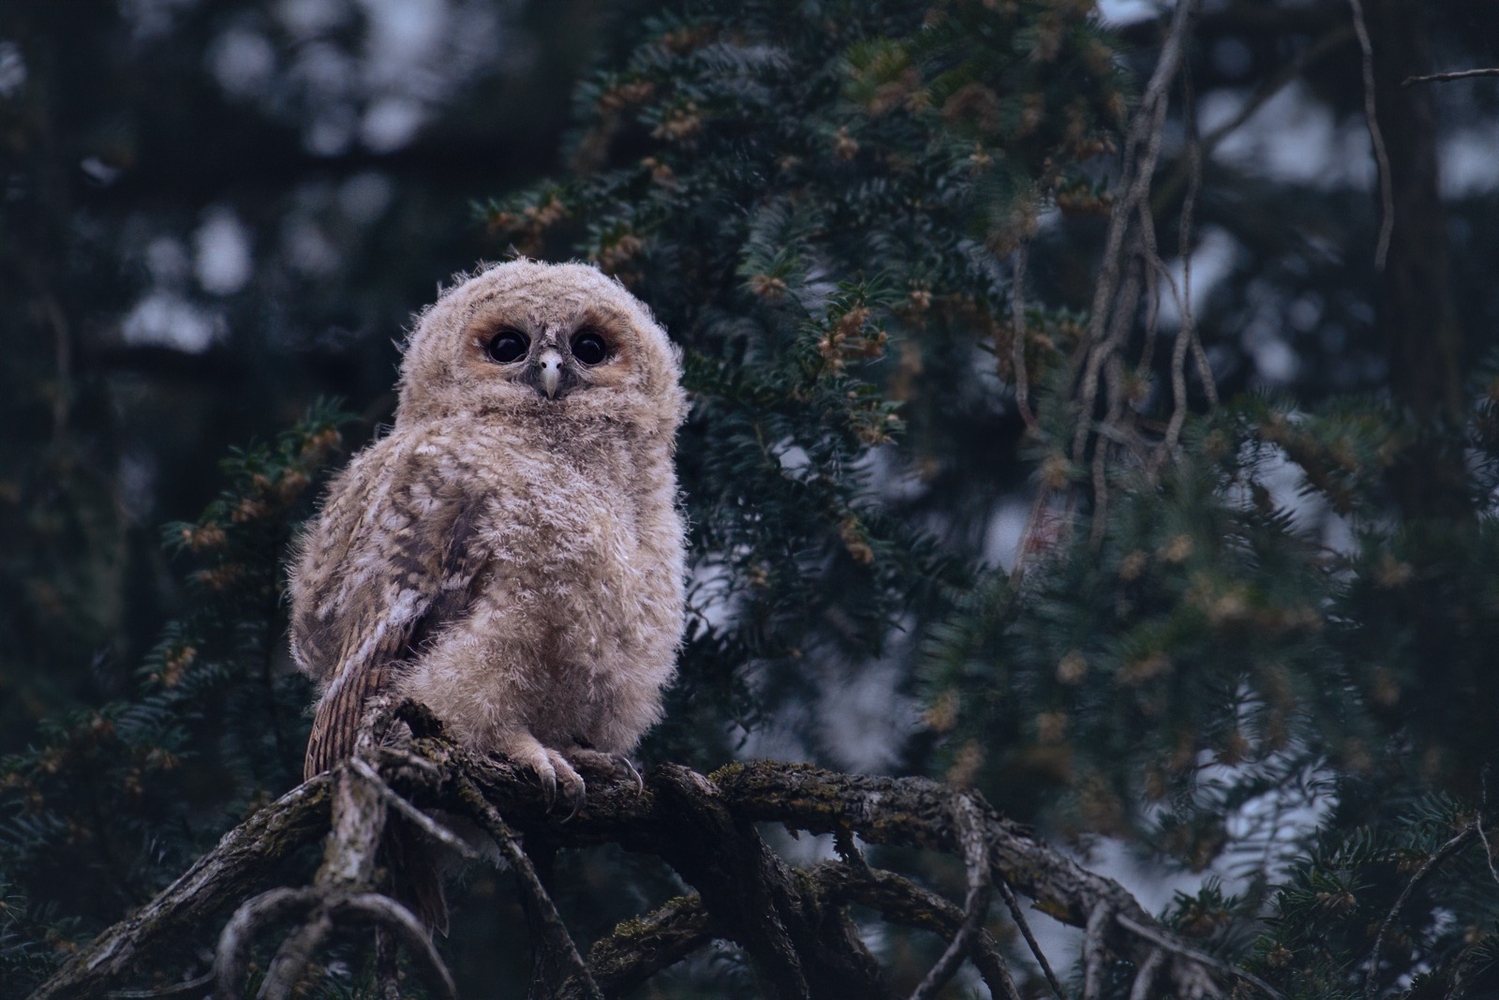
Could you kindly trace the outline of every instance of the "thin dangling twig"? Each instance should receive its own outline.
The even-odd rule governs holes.
[[[1381,207],[1381,222],[1375,257],[1376,271],[1384,271],[1394,223],[1394,209],[1389,157],[1377,116],[1372,44],[1366,24],[1361,0],[1349,0],[1352,11],[1355,29],[1362,52],[1362,69],[1364,93],[1364,112],[1377,164]]]

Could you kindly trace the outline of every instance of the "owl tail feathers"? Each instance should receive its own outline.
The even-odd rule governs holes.
[[[449,914],[444,892],[440,853],[436,845],[422,841],[420,833],[409,824],[392,815],[390,822],[388,846],[392,876],[392,890],[396,899],[413,911],[427,929],[446,937],[449,931]]]

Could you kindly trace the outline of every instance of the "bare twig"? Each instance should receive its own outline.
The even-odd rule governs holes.
[[[370,784],[387,803],[429,836],[470,860],[478,859],[480,855],[464,840],[420,810],[393,790],[365,760],[357,756],[349,760],[350,767]]]
[[[1369,959],[1369,968],[1366,976],[1364,990],[1366,996],[1373,996],[1376,989],[1382,949],[1387,934],[1401,910],[1417,886],[1421,883],[1442,863],[1456,853],[1477,835],[1479,826],[1475,823],[1468,825],[1434,852],[1413,875],[1380,925]]]
[[[1494,881],[1499,885],[1499,871],[1494,864],[1492,849],[1483,826],[1483,816],[1487,809],[1487,780],[1489,769],[1486,765],[1481,774],[1481,796],[1479,812],[1474,822],[1475,827],[1483,845],[1486,864]]]
[[[1090,541],[1095,550],[1100,546],[1106,533],[1109,501],[1106,461],[1107,449],[1101,440],[1095,448],[1092,460],[1091,477],[1093,489],[1094,501],[1090,531]]]
[[[1279,991],[1260,978],[1228,964],[1194,948],[1190,948],[1160,932],[1120,913],[1113,921],[1125,930],[1178,957],[1236,979],[1242,979],[1273,1000],[1283,1000]]]
[[[378,893],[360,893],[336,896],[328,905],[335,916],[345,914],[360,917],[392,931],[429,980],[439,987],[442,996],[455,1000],[457,996],[456,986],[422,922],[405,907],[391,898]]]
[[[539,915],[544,931],[544,946],[562,959],[570,974],[580,984],[585,996],[600,1000],[602,995],[540,879],[529,857],[521,847],[519,836],[504,820],[499,812],[483,795],[470,778],[462,776],[458,784],[460,797],[469,807],[477,821],[496,842]]]
[[[1022,240],[1012,254],[1012,285],[1011,302],[1012,324],[1012,366],[1016,406],[1027,428],[1033,431],[1037,425],[1037,420],[1029,402],[1029,384],[1025,356],[1027,336],[1024,289],[1028,252],[1028,244]]]
[[[360,761],[353,761],[334,768],[332,814],[323,859],[311,888],[269,890],[242,906],[221,934],[218,951],[216,996],[221,1000],[237,997],[257,925],[299,910],[311,912],[283,941],[272,962],[259,995],[264,1000],[283,1000],[292,995],[314,956],[332,932],[338,917],[373,923],[393,934],[445,997],[457,997],[451,975],[433,947],[425,927],[404,905],[370,890],[376,874],[376,864],[386,826],[386,783],[360,774]],[[372,731],[391,718],[387,707],[381,719],[368,712],[365,729]],[[359,743],[366,752],[372,749],[372,741],[362,732]]]
[[[1097,1000],[1102,991],[1107,957],[1105,939],[1111,920],[1116,914],[1105,904],[1094,909],[1087,922],[1083,946],[1084,979],[1083,1000]]]
[[[1100,385],[1108,387],[1104,424],[1124,431],[1118,425],[1129,424],[1123,440],[1136,442],[1122,355],[1134,330],[1142,283],[1151,297],[1147,327],[1154,327],[1157,307],[1156,262],[1154,223],[1150,203],[1151,187],[1161,147],[1171,85],[1184,65],[1186,40],[1201,0],[1182,0],[1175,9],[1153,72],[1127,130],[1120,182],[1121,194],[1113,206],[1087,331],[1076,356],[1080,369],[1074,388],[1074,410],[1078,421],[1072,436],[1071,459],[1079,467],[1087,461],[1088,446],[1092,444],[1091,480],[1093,499],[1091,538],[1096,547],[1103,539],[1108,503],[1108,438],[1099,435],[1095,421]],[[1135,370],[1143,377],[1148,363],[1144,357]],[[1191,342],[1190,332],[1184,328],[1183,350]],[[1148,334],[1144,355],[1155,349]]]
[[[215,965],[217,983],[215,991],[215,1000],[236,1000],[247,969],[249,952],[258,926],[308,908],[315,904],[320,895],[317,889],[310,887],[295,888],[279,887],[260,894],[244,902],[235,912],[220,934]]]
[[[1103,420],[1095,423],[1085,418],[1078,428],[1085,435],[1090,428],[1096,437],[1091,469],[1094,505],[1089,540],[1095,548],[1101,544],[1107,525],[1108,502],[1107,441],[1128,442],[1131,438],[1122,420],[1125,404],[1121,355],[1133,328],[1146,259],[1153,251],[1154,240],[1153,227],[1142,199],[1140,203],[1145,221],[1134,235],[1123,282],[1117,294],[1107,337],[1095,352],[1107,391],[1107,409]],[[1091,415],[1091,399],[1087,411]]]
[[[1049,502],[1054,491],[1047,483],[1043,482],[1038,484],[1017,547],[1014,565],[1011,571],[1009,581],[1011,588],[1018,588],[1023,579],[1027,563],[1032,550],[1038,546],[1038,539],[1043,529],[1043,522],[1046,516]]]
[[[1364,112],[1377,164],[1381,207],[1381,222],[1375,257],[1375,266],[1378,271],[1384,271],[1394,222],[1394,206],[1390,163],[1382,132],[1377,119],[1372,44],[1365,21],[1361,0],[1349,0],[1356,32],[1362,52],[1362,67],[1364,94]]]
[[[173,985],[154,989],[141,989],[113,990],[106,994],[111,1000],[164,1000],[168,998],[188,996],[201,997],[205,987],[211,986],[215,978],[215,971],[211,969],[204,974]]]
[[[456,987],[420,921],[402,905],[378,893],[349,893],[317,887],[285,888],[272,889],[253,898],[239,908],[221,933],[216,962],[216,1000],[236,1000],[247,969],[249,951],[258,926],[315,907],[311,917],[287,939],[273,961],[260,996],[268,999],[287,996],[300,979],[313,953],[331,930],[335,919],[341,916],[361,919],[391,930],[426,975],[447,998],[456,998]]]
[[[1146,299],[1146,313],[1143,342],[1140,356],[1136,362],[1135,377],[1138,382],[1144,383],[1151,378],[1154,354],[1159,333],[1160,279],[1166,274],[1164,266],[1146,266],[1143,277]]]
[[[303,922],[284,939],[271,964],[259,994],[260,1000],[286,1000],[303,976],[314,954],[333,930],[333,919],[329,909],[334,892],[351,889],[361,890],[369,887],[375,870],[375,858],[385,826],[384,802],[344,764],[333,770],[334,786],[330,833],[313,887],[305,889],[277,889],[264,893],[242,906],[221,934],[218,949],[216,998],[228,1000],[239,995],[249,952],[259,925],[298,910],[308,913]]]
[[[1162,950],[1158,949],[1151,952],[1147,959],[1140,967],[1131,988],[1130,1000],[1150,1000],[1153,984],[1165,960],[1167,953]]]
[[[997,880],[999,890],[1015,922],[1057,1000],[1067,1000],[1067,996],[1049,962],[1039,945],[1017,900],[1007,881],[1002,878]]]
[[[936,995],[957,970],[971,946],[972,940],[981,929],[988,910],[992,892],[992,875],[989,860],[989,844],[982,816],[968,795],[955,792],[951,809],[962,847],[967,875],[967,894],[965,899],[963,920],[944,953],[911,994],[911,1000],[925,1000]]]
[[[1312,65],[1354,37],[1352,25],[1342,25],[1329,31],[1314,43],[1301,50],[1287,63],[1264,81],[1231,118],[1204,135],[1201,141],[1203,158],[1210,157],[1221,143],[1246,123],[1269,101],[1298,78]],[[1186,164],[1179,159],[1170,177],[1158,186],[1152,197],[1154,205],[1159,208],[1170,202],[1186,179]]]
[[[334,769],[334,790],[330,832],[322,863],[316,875],[316,885],[363,892],[373,884],[379,851],[387,816],[383,798],[365,782],[354,780],[354,773],[346,763]]]
[[[258,995],[259,1000],[287,1000],[292,994],[315,954],[334,929],[334,919],[327,906],[319,906],[303,924],[283,941],[267,969],[264,981]]]
[[[1466,70],[1406,77],[1402,82],[1402,86],[1408,87],[1420,83],[1443,82],[1484,77],[1494,77],[1499,76],[1499,67],[1488,67]]]
[[[1120,926],[1161,949],[1197,965],[1215,970],[1225,975],[1243,980],[1253,985],[1274,1000],[1282,1000],[1282,995],[1264,980],[1201,951],[1186,946],[1154,928],[1148,927],[1124,914],[1117,914],[1114,919]]]
[[[1168,425],[1163,451],[1166,456],[1174,454],[1187,413],[1187,397],[1185,363],[1189,348],[1197,338],[1191,280],[1192,242],[1192,225],[1195,205],[1201,186],[1202,164],[1200,144],[1197,131],[1195,96],[1189,69],[1184,67],[1182,72],[1184,129],[1186,134],[1189,181],[1180,214],[1178,247],[1183,269],[1183,279],[1178,299],[1179,321],[1176,341],[1173,347],[1171,374],[1173,391],[1173,409]],[[1212,380],[1210,372],[1203,379],[1210,388]]]
[[[808,874],[823,891],[839,899],[860,903],[877,911],[893,923],[929,930],[951,940],[960,933],[967,917],[958,907],[901,876],[845,863],[824,862],[814,867]],[[981,926],[970,938],[969,956],[994,997],[1006,1000],[1021,1000],[1020,993],[997,943]]]

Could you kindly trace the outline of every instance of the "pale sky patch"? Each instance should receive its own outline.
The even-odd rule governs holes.
[[[254,274],[250,232],[231,207],[219,205],[206,210],[203,222],[194,236],[195,252],[195,272],[198,282],[204,290],[216,295],[229,295],[242,289]]]

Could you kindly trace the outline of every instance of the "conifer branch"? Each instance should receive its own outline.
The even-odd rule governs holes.
[[[319,946],[337,926],[374,924],[393,934],[441,995],[452,995],[451,979],[411,912],[381,892],[375,859],[392,795],[422,813],[441,808],[477,816],[519,870],[528,866],[519,831],[540,831],[564,848],[610,843],[660,856],[700,892],[622,926],[594,947],[587,962],[572,960],[559,997],[617,996],[715,938],[741,945],[782,996],[889,995],[883,973],[859,942],[841,908],[853,901],[871,907],[895,923],[932,929],[950,943],[930,981],[945,979],[967,956],[997,996],[1018,997],[1006,964],[982,923],[995,882],[1018,915],[1009,882],[1062,921],[1088,928],[1093,966],[1108,952],[1143,969],[1163,949],[1179,957],[1170,969],[1174,984],[1200,980],[1223,967],[1179,944],[1116,883],[1085,870],[992,810],[979,796],[924,779],[849,775],[781,763],[734,764],[708,777],[674,765],[650,773],[642,790],[616,774],[591,778],[588,804],[566,825],[547,811],[540,789],[528,771],[498,760],[475,760],[438,735],[423,735],[406,748],[369,748],[363,762],[318,777],[251,817],[149,906],[82,949],[34,997],[100,998],[141,968],[162,968],[192,937],[182,915],[196,914],[198,927],[212,926],[212,915],[234,911],[219,937],[219,997],[237,995],[257,929],[292,916],[302,921],[282,943],[267,972],[267,995],[289,992],[304,975]],[[763,820],[814,833],[844,831],[869,843],[918,847],[966,859],[969,887],[963,907],[942,899],[899,876],[850,861],[827,862],[799,874],[770,852],[753,827]],[[285,852],[331,831],[321,867],[310,885],[263,888],[276,874],[273,851],[244,849],[267,838],[266,830],[296,830]],[[567,951],[572,943],[558,917],[551,947]]]
[[[1424,862],[1407,883],[1396,901],[1382,921],[1368,960],[1369,965],[1364,984],[1365,997],[1372,997],[1376,990],[1379,969],[1384,942],[1391,926],[1416,888],[1444,862],[1458,852],[1478,834],[1477,822],[1468,825],[1440,847]]]

